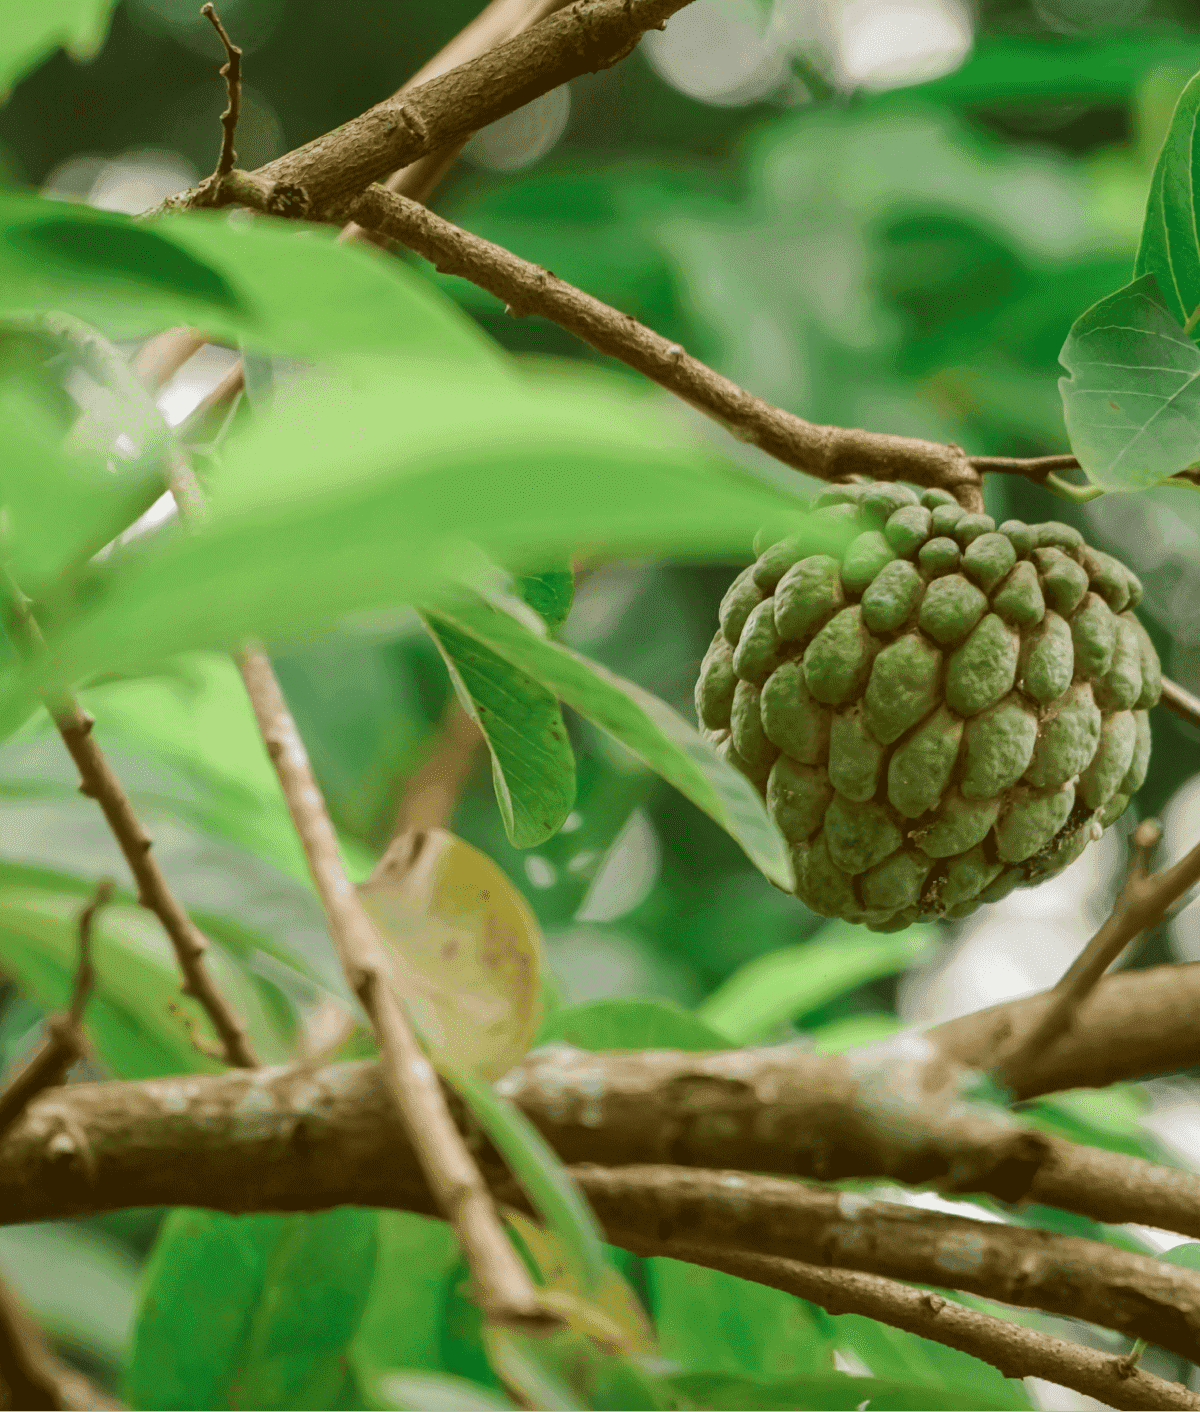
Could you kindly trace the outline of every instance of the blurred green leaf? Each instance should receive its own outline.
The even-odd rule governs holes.
[[[806,1304],[792,1295],[722,1273],[660,1256],[647,1261],[653,1312],[663,1356],[682,1365],[689,1372],[711,1374],[741,1374],[770,1378],[822,1373],[832,1369],[833,1342]],[[747,1407],[770,1406],[753,1401],[741,1405]]]
[[[86,1023],[99,1060],[118,1078],[134,1079],[169,1074],[222,1071],[223,1064],[202,1054],[193,1044],[183,1020],[169,1012],[172,1005],[212,1043],[216,1042],[201,1006],[181,993],[181,978],[174,952],[156,918],[140,907],[121,902],[104,907],[93,927],[93,950],[96,978]],[[76,917],[93,890],[85,881],[0,864],[0,967],[46,1012],[64,1009],[71,1001],[78,950]],[[247,1023],[251,1043],[266,1063],[288,1058],[288,1047],[249,977],[218,948],[212,948],[207,959],[216,985]]]
[[[1160,1254],[1158,1258],[1166,1263],[1192,1270],[1200,1271],[1200,1243],[1189,1242],[1174,1247]]]
[[[1196,130],[1200,106],[1200,74],[1189,83],[1179,98],[1152,178],[1143,230],[1134,268],[1135,280],[1148,274],[1154,275],[1162,302],[1178,324],[1190,331],[1200,313],[1200,233],[1197,226],[1195,180],[1200,163],[1200,150]]]
[[[96,591],[94,606],[53,638],[48,667],[74,680],[96,670],[122,670],[174,651],[315,628],[350,612],[390,607],[480,564],[472,541],[504,562],[517,555],[534,567],[548,555],[586,543],[616,554],[656,550],[681,556],[743,546],[763,522],[783,532],[809,520],[815,548],[838,536],[836,527],[813,522],[793,498],[726,466],[686,442],[636,402],[571,381],[569,395],[555,397],[543,381],[533,388],[428,362],[361,365],[346,382],[330,374],[281,389],[268,409],[229,448],[213,484],[207,524],[119,559]],[[9,716],[23,714],[41,681],[30,675]]]
[[[833,922],[803,944],[776,951],[750,961],[726,981],[696,1009],[699,1017],[738,1046],[762,1040],[783,1024],[860,985],[906,968],[924,956],[939,936],[937,927],[914,926],[890,936],[878,936],[850,924]]]
[[[393,1370],[437,1370],[442,1367],[441,1344],[447,1285],[461,1260],[455,1235],[446,1222],[405,1212],[381,1211],[377,1213],[377,1256],[369,1294],[350,1348],[350,1358],[361,1386],[374,1406],[396,1405],[380,1381]]]
[[[202,326],[211,336],[253,348],[308,358],[370,353],[419,354],[499,373],[502,355],[469,320],[415,272],[367,245],[337,243],[334,230],[259,217],[230,220],[224,215],[197,211],[146,221],[11,190],[0,192],[0,311],[60,310],[96,325],[111,337],[129,337],[178,324]]]
[[[584,717],[601,727],[725,829],[767,877],[789,891],[792,884],[790,858],[754,787],[701,739],[694,728],[659,698],[552,640],[541,636],[509,614],[479,600],[460,599],[439,610],[445,618],[501,655],[514,667],[528,673]]]
[[[1070,375],[1059,382],[1072,451],[1093,483],[1109,490],[1140,490],[1163,482],[1200,458],[1200,349],[1184,332],[1163,299],[1153,274],[1145,274],[1083,313],[1070,330],[1059,359]]]
[[[403,1371],[392,1371],[380,1376],[375,1385],[378,1401],[374,1405],[380,1408],[409,1409],[413,1412],[490,1412],[513,1408],[514,1404],[505,1397],[484,1386],[450,1374]]]
[[[134,1407],[303,1409],[329,1409],[359,1406],[348,1356],[370,1291],[376,1258],[377,1212],[354,1208],[342,1208],[318,1214],[237,1217],[189,1209],[175,1210],[164,1226],[148,1267],[142,1306],[124,1382],[126,1394]]]
[[[442,1067],[444,1076],[463,1098],[531,1202],[541,1221],[558,1237],[585,1294],[591,1294],[598,1288],[605,1265],[602,1234],[597,1221],[558,1157],[526,1116],[487,1084],[464,1070]]]
[[[479,726],[491,755],[493,780],[497,801],[508,837],[514,847],[527,848],[543,842],[558,831],[575,802],[575,760],[555,695],[472,637],[458,631],[434,614],[425,619],[443,657],[462,706]]]
[[[64,1223],[40,1223],[0,1228],[0,1277],[52,1338],[89,1358],[96,1358],[116,1369],[124,1357],[138,1302],[138,1265],[123,1247],[80,1226]]]
[[[5,6],[3,26],[0,30],[0,103],[7,99],[13,86],[59,47],[64,47],[76,60],[87,60],[94,56],[104,41],[115,0],[37,0],[36,4],[10,4]]]
[[[672,1049],[703,1052],[733,1047],[725,1037],[693,1014],[670,1002],[656,999],[623,999],[595,1001],[564,1007],[548,1017],[538,1035],[537,1045],[563,1043],[594,1052],[649,1049]]]
[[[679,1398],[676,1406],[689,1409],[711,1409],[715,1412],[742,1412],[749,1407],[768,1412],[781,1412],[785,1409],[816,1409],[820,1412],[866,1407],[877,1412],[914,1408],[915,1412],[932,1412],[932,1408],[958,1412],[964,1408],[981,1409],[1009,1407],[1009,1402],[994,1403],[978,1397],[971,1388],[942,1385],[912,1385],[838,1373],[773,1381],[752,1377],[713,1373],[691,1373],[666,1380]]]
[[[544,619],[551,633],[556,633],[568,617],[574,596],[575,584],[573,572],[568,561],[564,567],[547,569],[540,573],[517,575],[514,586],[521,599]]]

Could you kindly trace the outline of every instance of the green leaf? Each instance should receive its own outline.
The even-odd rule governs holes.
[[[466,1071],[442,1067],[443,1075],[458,1091],[528,1197],[539,1217],[559,1238],[585,1293],[597,1290],[605,1264],[602,1235],[598,1223],[557,1156],[523,1113],[488,1085]]]
[[[1072,326],[1059,357],[1070,376],[1059,380],[1071,448],[1091,481],[1108,490],[1139,490],[1158,484],[1200,459],[1200,350],[1185,333],[1164,300],[1153,274],[1146,274],[1087,310]]]
[[[552,568],[536,574],[518,575],[515,581],[515,588],[521,599],[544,619],[550,632],[555,634],[568,617],[574,596],[575,580],[569,562],[564,568]]]
[[[390,1370],[437,1370],[442,1367],[441,1343],[447,1283],[458,1267],[460,1256],[454,1233],[444,1221],[405,1212],[381,1211],[377,1213],[377,1257],[370,1292],[350,1349],[350,1358],[361,1387],[384,1406],[393,1405],[392,1394],[377,1387],[379,1379]]]
[[[937,940],[938,930],[931,926],[913,926],[893,935],[879,936],[847,923],[833,922],[803,944],[776,951],[750,961],[701,1003],[696,1014],[736,1045],[752,1044],[769,1036],[777,1027],[865,983],[904,969],[921,958]]]
[[[691,1013],[672,1002],[655,999],[623,999],[594,1001],[561,1008],[547,1018],[537,1036],[537,1045],[563,1043],[594,1052],[612,1052],[626,1050],[663,1049],[703,1052],[733,1047],[727,1038]]]
[[[493,1412],[513,1408],[514,1404],[502,1395],[482,1385],[451,1374],[405,1371],[390,1371],[380,1376],[375,1385],[376,1394],[380,1400],[376,1405],[382,1408],[410,1409],[414,1412]]]
[[[334,230],[259,217],[234,223],[222,214],[195,212],[146,221],[8,190],[0,193],[0,312],[60,311],[80,317],[112,337],[132,337],[176,324],[200,326],[213,337],[254,349],[307,357],[394,353],[428,357],[498,371],[502,355],[466,316],[413,269],[366,245],[338,244]]]
[[[403,362],[360,367],[344,381],[330,373],[280,389],[270,408],[230,445],[211,483],[211,514],[203,528],[168,535],[113,564],[91,607],[55,637],[47,665],[74,681],[95,671],[125,670],[164,653],[312,629],[351,612],[389,608],[479,567],[476,544],[500,562],[535,567],[581,543],[611,554],[657,552],[681,556],[743,549],[763,522],[782,533],[811,524],[814,548],[829,545],[840,531],[811,517],[792,497],[691,447],[635,400],[571,380],[561,397],[541,378],[535,388],[455,366]],[[31,674],[9,706],[10,721],[25,712],[40,680]],[[738,804],[766,817],[750,786],[742,780]],[[782,865],[782,844],[761,841]],[[735,772],[716,772],[731,790]]]
[[[834,1344],[806,1304],[794,1296],[720,1272],[659,1256],[647,1261],[653,1313],[663,1356],[694,1372],[784,1376],[820,1373],[831,1368]],[[767,1405],[751,1401],[745,1407]]]
[[[173,1212],[164,1225],[148,1267],[143,1301],[124,1384],[127,1398],[137,1407],[302,1409],[345,1407],[350,1377],[349,1351],[367,1300],[376,1259],[377,1212],[355,1208],[340,1208],[318,1214],[237,1217],[185,1208]]]
[[[80,1226],[66,1223],[39,1223],[0,1228],[0,1273],[21,1302],[55,1341],[116,1368],[124,1357],[138,1302],[138,1264],[123,1247]]]
[[[444,659],[460,703],[480,728],[490,752],[495,793],[508,838],[514,847],[527,848],[543,842],[557,832],[574,805],[576,789],[575,760],[556,696],[472,637],[460,632],[438,617],[431,615],[425,621]]]
[[[180,992],[181,979],[174,953],[156,918],[143,909],[122,901],[105,907],[94,923],[92,944],[97,981],[87,1011],[88,1030],[100,1062],[118,1078],[134,1079],[190,1072],[222,1072],[223,1065],[196,1050],[182,1020],[171,1014],[167,1006],[174,1005],[212,1042],[216,1042],[200,1005]],[[0,968],[46,1012],[67,1008],[72,993],[78,946],[76,918],[93,890],[89,882],[0,865]],[[287,1047],[249,977],[215,946],[206,958],[217,986],[247,1022],[251,1043],[266,1063],[286,1059]]]
[[[1200,315],[1200,233],[1197,226],[1197,176],[1200,171],[1200,146],[1197,135],[1197,121],[1200,114],[1200,75],[1195,76],[1180,95],[1152,177],[1141,240],[1134,267],[1135,279],[1148,274],[1154,275],[1164,304],[1178,324],[1189,330]]]
[[[1174,1247],[1160,1254],[1158,1258],[1166,1263],[1192,1270],[1200,1271],[1200,1243],[1188,1242]]]
[[[0,37],[0,103],[6,100],[15,84],[57,49],[64,46],[75,60],[89,60],[98,52],[106,36],[115,0],[39,0],[34,4],[13,3],[5,6]]]
[[[981,1409],[1008,1407],[1012,1404],[991,1402],[979,1398],[972,1389],[942,1385],[913,1385],[836,1373],[773,1381],[745,1376],[716,1373],[691,1373],[666,1379],[679,1398],[677,1406],[690,1409],[711,1409],[715,1412],[743,1412],[747,1407],[769,1412],[782,1412],[786,1409],[816,1409],[820,1412],[867,1407],[873,1412],[944,1409],[948,1412],[960,1412],[964,1408]]]
[[[449,607],[439,606],[440,615],[494,650],[513,666],[535,678],[577,712],[606,731],[723,827],[769,879],[790,892],[792,884],[790,859],[783,840],[767,816],[762,800],[748,780],[724,761],[680,715],[656,697],[604,667],[535,632],[514,617],[480,600],[456,599]]]

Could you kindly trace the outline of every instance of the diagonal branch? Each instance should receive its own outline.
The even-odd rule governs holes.
[[[239,117],[241,101],[241,66],[242,50],[232,42],[212,4],[206,2],[201,8],[201,14],[210,21],[225,48],[227,59],[219,72],[226,80],[227,106],[220,119],[223,131],[221,150],[213,179],[218,181],[232,170],[236,159],[234,144]]]
[[[938,1294],[883,1277],[851,1271],[827,1269],[778,1256],[730,1250],[721,1247],[638,1236],[627,1247],[642,1255],[665,1255],[778,1289],[820,1306],[833,1315],[856,1313],[957,1349],[989,1363],[1009,1378],[1037,1377],[1070,1388],[1116,1409],[1200,1409],[1200,1397],[1184,1386],[1127,1365],[1126,1360],[977,1311]]]
[[[138,902],[157,916],[175,951],[183,977],[182,992],[195,998],[205,1011],[220,1040],[226,1063],[252,1069],[258,1062],[248,1041],[245,1023],[219,991],[204,959],[209,943],[170,888],[152,851],[152,840],[139,821],[130,800],[93,735],[94,720],[68,692],[58,692],[46,698],[46,705],[79,772],[81,793],[97,801],[129,867],[137,887]],[[30,654],[42,651],[42,636],[29,602],[4,569],[0,568],[0,596],[7,601],[9,624],[21,649]]]
[[[46,1023],[47,1037],[0,1095],[0,1141],[36,1094],[46,1089],[64,1083],[70,1067],[87,1055],[87,1038],[83,1021],[87,1002],[94,984],[94,970],[91,947],[93,922],[97,913],[111,898],[114,884],[110,879],[104,879],[97,886],[91,899],[81,910],[78,921],[79,954],[71,1004],[67,1012],[49,1017]]]
[[[0,1281],[0,1405],[11,1408],[76,1409],[80,1412],[95,1412],[99,1409],[121,1409],[125,1405],[110,1398],[93,1386],[83,1375],[53,1356],[35,1320],[22,1308],[8,1288]]]

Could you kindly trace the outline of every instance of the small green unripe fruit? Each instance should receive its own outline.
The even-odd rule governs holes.
[[[1146,776],[1150,750],[1149,708],[1160,698],[1161,668],[1149,637],[1134,615],[1142,585],[1121,562],[1084,544],[1077,531],[1057,522],[1033,526],[965,513],[947,493],[881,483],[834,488],[815,502],[827,518],[847,521],[846,549],[840,554],[805,554],[803,534],[769,545],[731,587],[695,693],[702,734],[753,781],[793,852],[798,896],[816,912],[891,931],[920,920],[959,915],[1059,872],[1120,815]]]

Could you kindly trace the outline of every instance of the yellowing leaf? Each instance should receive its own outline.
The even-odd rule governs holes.
[[[525,1054],[539,1026],[543,944],[537,921],[518,890],[490,858],[444,829],[433,828],[398,837],[359,892],[382,938],[397,960],[397,974],[411,1013],[436,1062],[467,1070],[486,1078],[498,1078]]]

